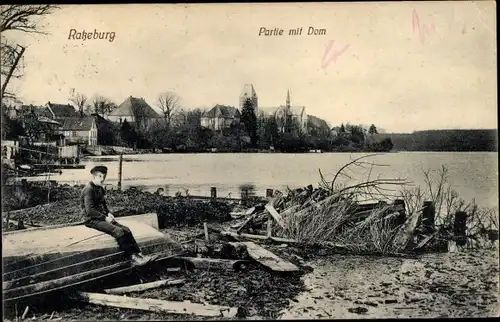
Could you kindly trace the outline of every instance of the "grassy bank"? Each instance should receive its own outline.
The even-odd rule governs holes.
[[[224,222],[231,219],[230,213],[238,204],[234,202],[220,201],[201,201],[181,196],[171,197],[133,189],[123,191],[111,190],[107,192],[107,205],[116,217],[155,212],[160,216],[161,224],[167,227],[188,225],[197,225],[204,221],[211,222]],[[80,206],[80,193],[83,186],[56,185],[50,188],[41,183],[30,183],[22,184],[4,185],[2,197],[4,217],[8,215],[10,220],[22,220],[26,223],[32,222],[43,225],[52,225],[79,222],[85,219]]]

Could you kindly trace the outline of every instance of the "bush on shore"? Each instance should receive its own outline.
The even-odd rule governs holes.
[[[233,207],[231,203],[224,201],[210,201],[196,200],[184,197],[171,197],[133,189],[128,189],[124,191],[113,190],[107,191],[107,200],[108,206],[113,213],[117,217],[156,212],[164,226],[195,225],[204,221],[211,222],[223,222],[231,219],[230,213]],[[46,200],[48,188],[41,184],[28,182],[24,185],[20,184],[5,186],[2,196],[4,213],[15,211],[9,219],[16,220],[21,219],[25,222],[33,222],[46,225],[60,224],[78,222],[85,219],[81,209],[79,196],[83,185],[73,186],[65,185],[52,187],[50,191],[50,203]]]

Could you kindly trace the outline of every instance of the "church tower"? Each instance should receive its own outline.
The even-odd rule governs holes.
[[[290,95],[289,90],[288,88],[287,93],[286,103],[287,113],[290,109]]]
[[[250,99],[252,102],[255,114],[256,115],[258,115],[258,100],[256,92],[252,84],[245,84],[239,98],[239,106],[240,112],[243,108],[244,104],[247,99]]]

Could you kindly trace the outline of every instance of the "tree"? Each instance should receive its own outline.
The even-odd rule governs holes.
[[[80,114],[82,116],[84,115],[84,111],[88,98],[85,94],[81,93],[76,93],[75,95],[74,93],[70,99],[71,102],[74,103]]]
[[[134,146],[137,144],[138,140],[138,135],[134,128],[126,121],[128,120],[124,120],[122,124],[120,129],[121,139],[130,147]]]
[[[113,111],[117,106],[116,104],[112,102],[108,99],[100,95],[96,95],[93,99],[92,103],[90,106],[90,112],[99,115],[103,117],[107,115]]]
[[[369,130],[368,133],[372,135],[375,134],[379,133],[378,132],[376,126],[374,124],[371,124],[370,128],[369,126]]]
[[[21,53],[19,49],[20,46],[6,37],[6,33],[15,32],[20,32],[34,34],[46,34],[43,29],[39,24],[39,19],[53,12],[59,6],[50,5],[2,5],[0,9],[0,25],[1,43],[0,48],[1,64],[2,88],[5,89],[11,77],[18,78],[22,77],[21,67],[18,63]],[[2,89],[1,98],[8,97],[15,97],[14,93],[8,93]]]
[[[342,123],[339,130],[339,133],[345,133],[346,131],[344,124]]]
[[[255,147],[257,143],[257,119],[252,101],[249,99],[247,99],[244,104],[242,110],[241,117],[241,121],[244,125],[246,131],[250,137],[252,146]]]
[[[23,127],[20,121],[15,119],[11,119],[7,114],[2,111],[2,127],[1,125],[2,140],[15,140],[19,138],[19,136],[25,135],[25,132]]]
[[[363,145],[365,136],[364,133],[363,129],[361,126],[351,125],[348,124],[346,127],[348,130],[350,134],[350,139],[355,145],[359,146]]]
[[[43,132],[44,132],[44,127],[42,123],[38,120],[38,117],[33,111],[25,116],[23,121],[24,125],[24,130],[29,139],[31,143],[38,140]]]
[[[180,107],[180,97],[176,93],[172,92],[162,92],[158,97],[158,106],[162,113],[168,130],[172,122],[172,118]]]

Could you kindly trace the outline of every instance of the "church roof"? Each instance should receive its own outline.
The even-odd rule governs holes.
[[[142,98],[137,98],[129,96],[126,100],[117,107],[113,112],[108,115],[111,116],[132,116],[136,117],[139,116],[143,117],[156,118],[160,117],[158,113]]]
[[[267,115],[273,115],[277,113],[278,112],[282,112],[286,109],[286,105],[279,105],[281,106],[271,107],[260,107],[259,110],[263,112]],[[294,115],[305,115],[305,106],[290,106],[290,112]]]

